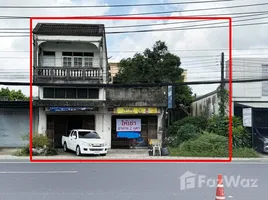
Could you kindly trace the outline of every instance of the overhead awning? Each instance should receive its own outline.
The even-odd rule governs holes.
[[[259,108],[268,108],[268,102],[253,102],[255,103],[251,102],[245,102],[241,103],[243,102],[239,103],[241,102],[236,102],[237,105],[240,105],[244,107]]]

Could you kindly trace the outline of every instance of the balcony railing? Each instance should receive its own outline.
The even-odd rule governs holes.
[[[76,79],[82,80],[86,80],[99,79],[101,75],[100,73],[100,69],[89,68],[85,68],[63,67],[37,67],[35,68],[34,69],[34,77],[36,80],[38,79],[61,80],[78,80]]]

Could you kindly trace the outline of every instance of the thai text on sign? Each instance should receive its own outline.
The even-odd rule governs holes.
[[[117,119],[116,122],[116,130],[117,132],[124,131],[134,131],[138,132],[141,131],[141,119]]]

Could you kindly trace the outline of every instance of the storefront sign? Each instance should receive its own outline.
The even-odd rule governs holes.
[[[116,119],[116,131],[119,132],[129,132],[127,131],[134,132],[132,131],[136,132],[140,132],[141,130],[141,119]]]
[[[65,111],[65,112],[68,111],[94,111],[97,109],[86,107],[50,107],[46,108],[46,111],[56,112]]]
[[[115,109],[115,113],[118,114],[157,114],[159,113],[158,108],[154,107],[119,107]]]

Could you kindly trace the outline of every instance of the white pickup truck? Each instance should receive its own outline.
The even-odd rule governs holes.
[[[83,154],[90,154],[106,156],[108,150],[107,143],[102,139],[101,138],[96,131],[92,130],[78,129],[73,129],[75,130],[71,130],[70,134],[67,136],[62,136],[62,142],[63,148],[65,152],[69,150],[74,151],[75,151],[77,156],[79,156]]]

